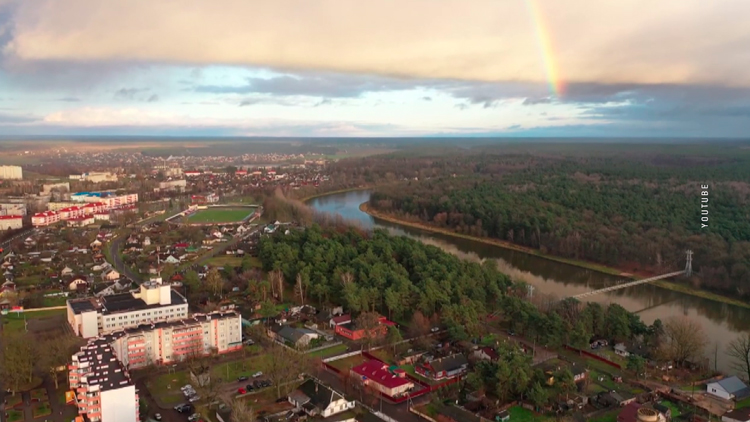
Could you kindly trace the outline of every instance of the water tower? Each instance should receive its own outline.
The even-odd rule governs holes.
[[[661,422],[665,420],[664,416],[659,412],[653,409],[649,408],[642,407],[637,410],[637,422]]]

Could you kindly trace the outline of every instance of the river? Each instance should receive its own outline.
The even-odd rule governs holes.
[[[311,199],[307,204],[317,211],[332,214],[340,214],[344,219],[356,221],[365,228],[383,228],[395,235],[406,235],[427,244],[434,245],[450,253],[469,260],[496,259],[499,269],[514,279],[527,282],[535,287],[534,294],[542,293],[554,295],[561,298],[612,285],[619,279],[614,276],[579,267],[550,260],[521,252],[470,240],[403,226],[372,217],[359,209],[360,204],[369,201],[370,191],[351,191],[327,195]],[[705,354],[721,371],[734,373],[724,352],[726,344],[737,336],[739,332],[750,330],[750,309],[718,302],[646,284],[593,296],[588,299],[605,304],[615,302],[632,312],[638,313],[643,321],[650,325],[656,318],[664,321],[672,316],[685,315],[700,323],[709,339]]]

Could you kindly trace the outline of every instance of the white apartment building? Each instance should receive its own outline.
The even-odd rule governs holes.
[[[78,352],[72,356],[72,361],[69,367],[69,383],[71,388],[75,393],[75,402],[83,419],[92,422],[139,422],[139,399],[134,383],[126,369],[105,339],[99,338],[92,340]]]
[[[0,166],[0,180],[5,180],[14,179],[18,180],[23,178],[22,173],[22,167],[18,166],[7,166],[3,165],[5,166]]]
[[[128,368],[138,368],[153,364],[166,364],[183,360],[187,357],[214,352],[221,354],[240,350],[242,346],[242,330],[241,315],[234,311],[218,311],[207,314],[197,314],[185,319],[168,322],[160,322],[127,329],[106,335],[105,337],[123,364]]]
[[[139,291],[106,296],[99,298],[73,299],[67,301],[67,319],[76,335],[86,338],[96,337],[105,334],[128,328],[133,328],[143,324],[148,324],[183,319],[188,316],[188,307],[187,300],[177,292],[172,290],[170,285],[149,281],[141,284]]]
[[[61,221],[59,213],[52,211],[45,211],[45,212],[34,214],[32,217],[32,225],[35,227],[46,226],[57,223],[57,222]]]
[[[80,175],[71,175],[68,177],[72,180],[87,181],[94,183],[107,182],[115,182],[118,180],[117,175],[109,172],[90,172],[88,173],[84,173]]]
[[[7,230],[19,229],[23,227],[23,217],[16,215],[0,215],[0,231]]]
[[[161,182],[159,184],[159,190],[174,191],[184,191],[186,187],[186,179],[180,179],[178,180],[173,180]]]
[[[6,216],[4,215],[13,216],[25,216],[27,213],[27,209],[26,204],[22,203],[2,203],[0,206],[0,216]]]

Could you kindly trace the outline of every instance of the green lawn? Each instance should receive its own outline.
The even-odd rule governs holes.
[[[44,297],[43,302],[44,307],[51,307],[62,306],[66,305],[66,302],[68,298],[64,296],[56,296],[52,297]]]
[[[265,354],[250,357],[241,361],[234,362],[230,362],[215,366],[212,369],[212,375],[230,381],[236,380],[240,376],[250,376],[259,371],[265,371],[270,359],[270,355]]]
[[[520,406],[514,406],[509,409],[510,421],[515,422],[535,422],[542,421],[540,422],[550,421],[551,419],[547,417],[543,416],[524,408]]]
[[[24,420],[24,417],[22,412],[17,410],[8,410],[6,414],[7,414],[6,420],[9,422],[16,422]]]
[[[368,360],[360,355],[355,355],[343,359],[339,359],[328,363],[330,365],[340,370],[340,371],[348,373],[352,366],[353,367],[359,365],[367,361]]]
[[[185,398],[180,389],[183,386],[190,383],[190,378],[186,371],[181,371],[171,374],[165,374],[147,380],[146,384],[152,395],[156,397],[165,404],[170,405],[175,405],[184,402]]]
[[[620,411],[620,409],[619,409],[612,411],[591,420],[591,422],[615,422],[617,421],[617,417]]]
[[[347,351],[347,346],[344,344],[340,344],[313,352],[308,355],[319,358],[323,359],[341,354]]]
[[[51,408],[48,402],[44,402],[34,406],[32,410],[32,414],[34,418],[37,418],[50,415],[52,412]]]
[[[3,330],[8,330],[12,332],[17,332],[24,331],[25,327],[25,320],[38,319],[53,316],[64,315],[67,310],[61,309],[59,310],[50,310],[20,313],[10,312],[7,315],[0,317],[0,321],[3,325]]]
[[[667,407],[671,410],[671,415],[672,419],[675,419],[681,415],[681,411],[678,406],[674,403],[666,400],[659,403]],[[738,406],[739,408],[739,403]]]
[[[750,397],[748,397],[736,403],[736,408],[743,408],[750,407]]]
[[[18,393],[14,395],[9,394],[5,396],[6,406],[6,408],[11,408],[22,403],[23,401],[22,394]]]
[[[253,213],[255,209],[244,208],[240,209],[234,208],[210,208],[203,210],[199,210],[188,218],[188,221],[192,223],[223,223],[238,222],[244,219]]]

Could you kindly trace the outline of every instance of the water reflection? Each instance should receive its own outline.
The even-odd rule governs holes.
[[[535,292],[556,296],[560,298],[570,296],[608,286],[618,281],[617,277],[511,250],[466,239],[453,237],[399,225],[371,217],[359,209],[359,205],[370,200],[370,191],[353,191],[315,198],[307,204],[321,212],[339,214],[345,219],[358,221],[364,228],[383,228],[395,235],[406,235],[427,244],[433,245],[464,259],[479,262],[484,259],[496,259],[500,270],[516,280],[526,282],[536,287]],[[737,332],[750,330],[750,309],[717,302],[645,284],[586,298],[604,304],[617,303],[632,312],[637,312],[645,322],[651,324],[656,318],[664,320],[674,315],[686,315],[699,322],[705,330],[709,340],[707,355],[713,360],[715,346],[719,344],[718,365],[719,369],[730,372],[729,363],[723,351],[726,344],[737,336]]]

